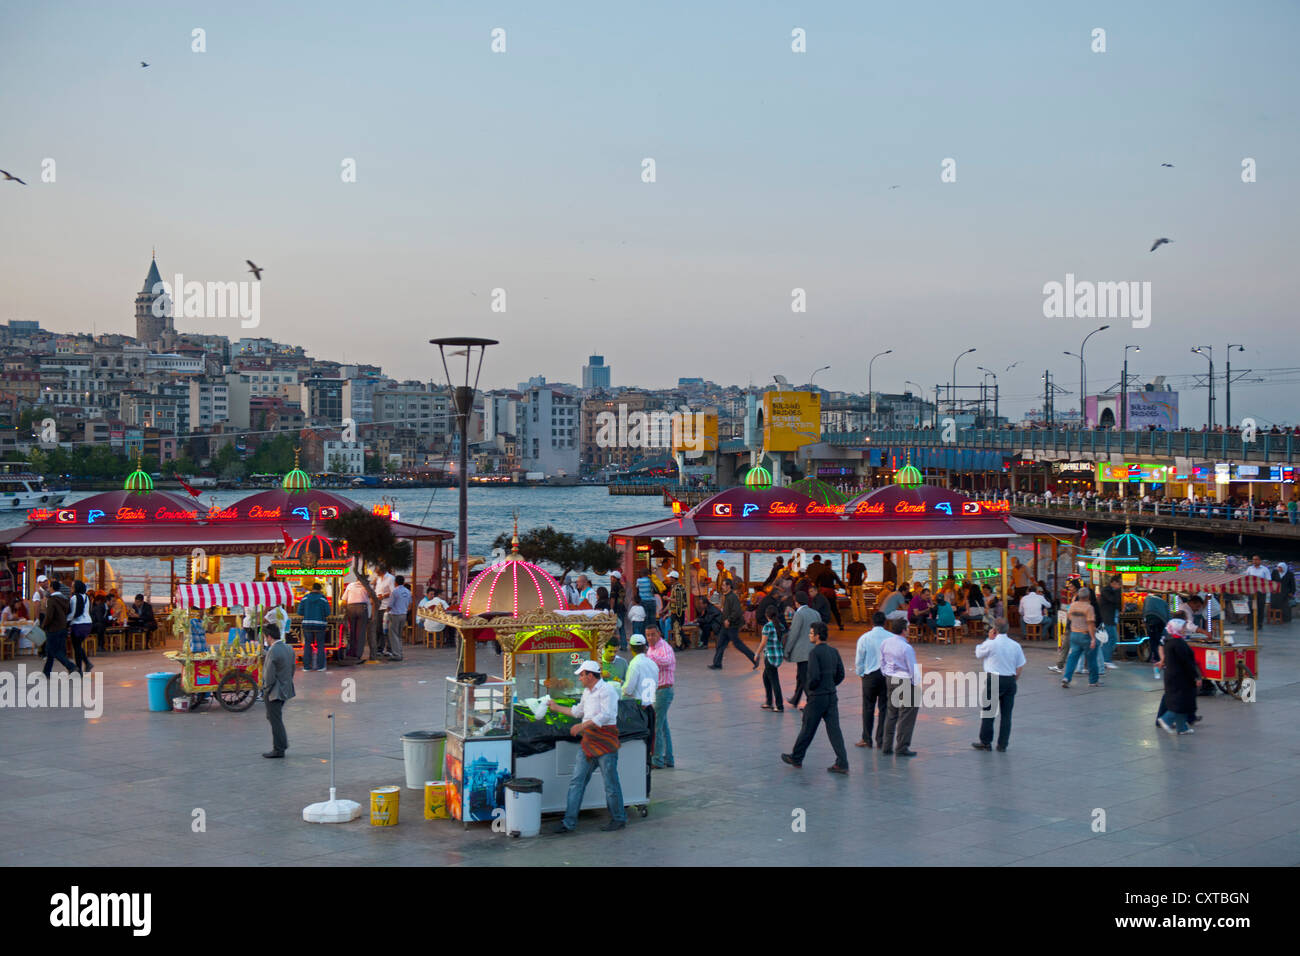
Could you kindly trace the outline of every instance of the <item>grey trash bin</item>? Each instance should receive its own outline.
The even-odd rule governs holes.
[[[407,789],[423,790],[426,782],[442,778],[442,773],[446,733],[441,731],[415,731],[402,735],[404,763]]]

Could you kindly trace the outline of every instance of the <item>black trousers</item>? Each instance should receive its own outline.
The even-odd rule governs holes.
[[[802,763],[803,759],[820,723],[825,722],[828,737],[836,756],[836,765],[845,768],[849,767],[838,716],[837,694],[832,692],[828,694],[813,694],[808,696],[808,703],[803,713],[802,727],[791,754],[796,763]]]
[[[364,603],[351,603],[346,606],[346,621],[347,631],[346,656],[351,659],[356,660],[360,659],[362,649],[367,639],[368,617]]]
[[[753,652],[740,640],[738,627],[723,627],[718,641],[713,662],[714,666],[721,666],[724,653],[729,642],[734,644],[740,651],[752,664],[756,662],[756,658]]]
[[[843,625],[840,612],[838,600],[838,596],[827,598],[830,611],[838,627],[843,630]]]
[[[807,661],[796,662],[796,685],[790,702],[797,707],[807,685]]]
[[[74,672],[76,668],[66,655],[66,641],[68,632],[66,628],[58,631],[48,632],[44,646],[45,654],[45,663],[43,669],[44,675],[49,678],[54,661],[57,660],[65,666],[68,673]]]
[[[288,748],[288,742],[282,714],[285,701],[279,700],[273,701],[265,700],[267,721],[271,724],[272,736],[272,750],[282,753]]]
[[[875,743],[877,747],[882,746],[888,706],[888,687],[886,679],[881,670],[877,670],[861,677],[863,701],[862,728],[862,740],[872,742],[873,723],[875,727]]]
[[[85,641],[91,632],[92,624],[71,624],[70,634],[74,653],[74,661],[79,673],[84,672],[82,667],[89,668],[93,667],[85,650]]]
[[[1264,627],[1267,620],[1267,596],[1263,593],[1256,594],[1256,610],[1259,628]]]
[[[1005,749],[1008,744],[1012,721],[1012,714],[1017,687],[1017,678],[1012,675],[1001,675],[983,674],[984,679],[990,681],[996,676],[997,680],[996,691],[996,698],[998,702],[998,714],[1000,718],[997,745],[999,749]],[[992,744],[994,717],[981,718],[979,741],[984,745]],[[994,688],[990,685],[986,691],[989,702],[993,700]]]
[[[778,710],[784,710],[784,704],[779,677],[779,668],[764,660],[763,681],[767,704]]]

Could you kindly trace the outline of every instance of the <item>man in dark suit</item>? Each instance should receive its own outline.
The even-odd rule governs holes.
[[[828,644],[828,628],[824,622],[814,622],[811,627],[817,641],[810,654],[807,672],[807,686],[808,702],[804,710],[802,727],[792,753],[780,755],[785,763],[799,768],[801,764],[820,722],[825,721],[827,734],[836,756],[836,763],[826,769],[831,773],[848,774],[847,756],[838,717],[837,688],[846,675],[839,653]]]
[[[152,605],[145,601],[144,594],[140,593],[135,596],[134,604],[128,609],[127,622],[127,633],[136,632],[143,632],[146,636],[146,641],[150,639],[157,626],[155,614]]]
[[[282,758],[288,746],[287,736],[283,722],[283,705],[295,696],[293,676],[295,664],[295,653],[283,638],[277,625],[272,623],[264,626],[263,630],[271,641],[262,663],[261,686],[266,707],[267,719],[271,726],[273,743],[272,750],[262,755],[267,758]]]

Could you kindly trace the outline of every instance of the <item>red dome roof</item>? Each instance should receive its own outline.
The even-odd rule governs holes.
[[[226,510],[234,511],[238,520],[276,517],[285,522],[299,521],[310,522],[314,513],[313,504],[319,505],[322,510],[319,516],[323,521],[358,508],[358,504],[350,499],[322,490],[287,491],[283,489],[275,489],[252,494],[237,501]]]
[[[192,524],[206,516],[207,507],[195,499],[159,491],[132,491],[120,490],[98,494],[76,501],[64,508],[54,509],[60,514],[75,513],[75,521],[61,519],[58,523],[91,524],[112,521],[129,521]]]
[[[286,551],[285,558],[299,560],[306,558],[312,561],[333,560],[337,558],[336,548],[333,541],[328,537],[314,533],[310,533],[293,542]]]
[[[540,608],[551,610],[566,610],[568,606],[562,590],[551,575],[543,569],[521,559],[515,558],[490,566],[469,582],[461,608],[463,615],[476,616],[491,612],[504,613],[516,616]]]

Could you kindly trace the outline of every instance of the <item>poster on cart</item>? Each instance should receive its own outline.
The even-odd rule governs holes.
[[[464,739],[450,734],[446,740],[445,775],[447,782],[447,806],[452,818],[464,822],[491,822],[495,810],[504,808],[504,785],[511,778],[512,754],[510,739]]]

